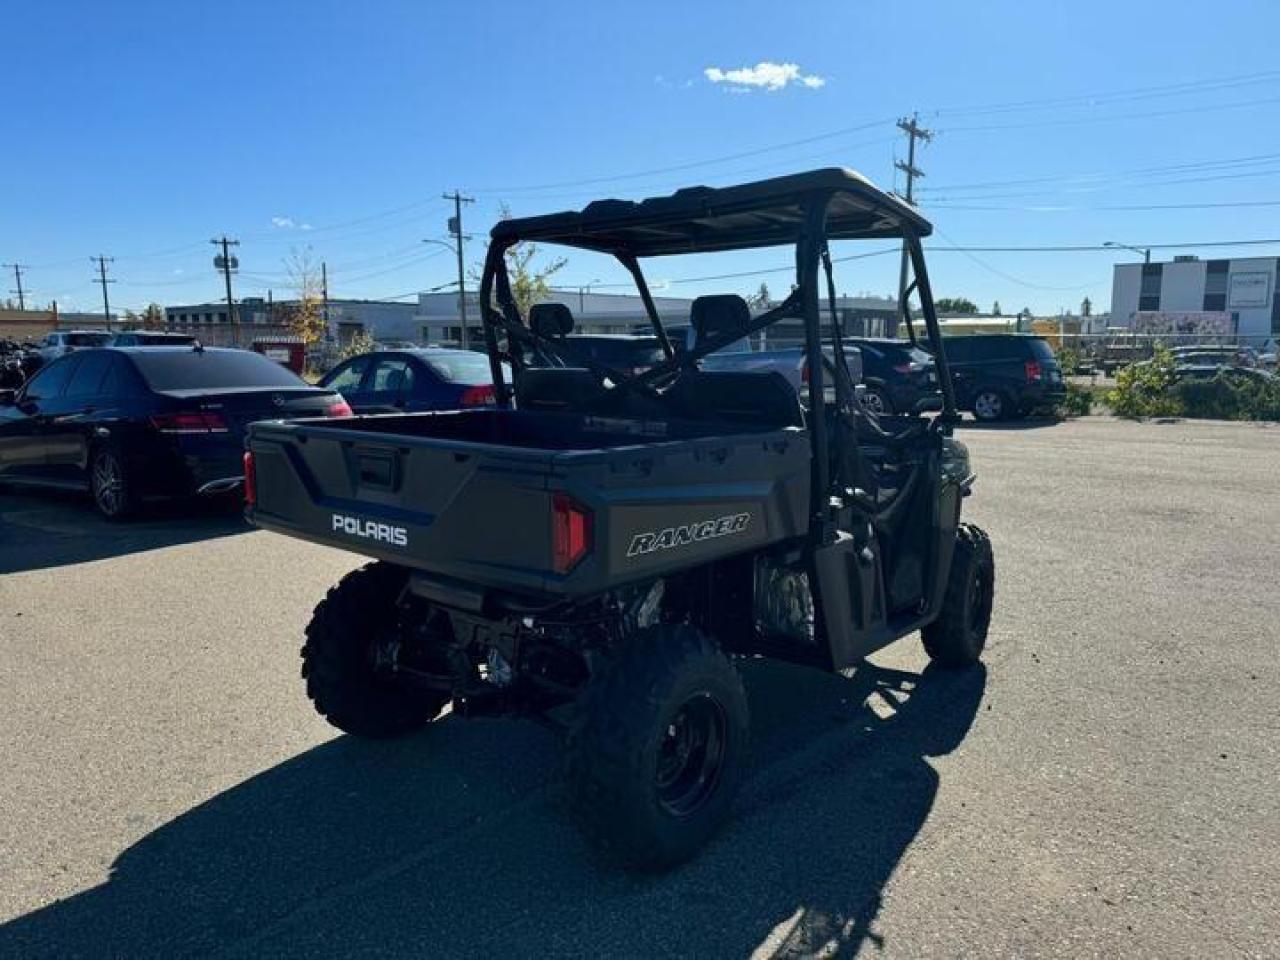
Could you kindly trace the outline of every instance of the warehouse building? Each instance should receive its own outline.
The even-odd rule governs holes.
[[[1280,336],[1280,300],[1276,293],[1279,258],[1253,258],[1204,260],[1191,256],[1180,256],[1169,262],[1116,264],[1113,275],[1111,323],[1137,333],[1236,336],[1261,345]]]

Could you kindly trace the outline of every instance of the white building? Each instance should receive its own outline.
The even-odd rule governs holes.
[[[549,301],[562,303],[569,307],[575,318],[575,331],[581,333],[628,333],[642,327],[647,329],[649,321],[641,298],[635,294],[600,293],[574,290],[552,290]],[[458,343],[461,335],[457,292],[419,293],[418,306],[414,320],[417,331],[413,339],[431,343]],[[692,300],[687,298],[654,296],[654,304],[664,324],[688,324]],[[478,292],[467,290],[467,319],[472,344],[480,344],[482,336]]]
[[[1212,328],[1262,344],[1280,336],[1280,300],[1277,295],[1278,258],[1260,258],[1201,260],[1195,257],[1177,257],[1171,262],[1117,264],[1114,268],[1111,315],[1111,324],[1143,332],[1177,332],[1182,329],[1208,332]]]

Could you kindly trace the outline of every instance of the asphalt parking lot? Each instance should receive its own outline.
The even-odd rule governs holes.
[[[634,878],[599,865],[561,811],[553,735],[516,720],[442,721],[405,741],[371,744],[338,735],[311,712],[298,677],[297,645],[313,604],[359,558],[245,528],[234,513],[213,509],[109,527],[78,501],[0,494],[0,956],[600,957],[949,956],[1274,956],[1280,939],[1280,659],[1280,428],[1230,424],[1133,424],[1093,418],[1055,426],[964,430],[980,479],[967,515],[990,530],[998,563],[996,609],[986,667],[955,676],[927,671],[917,640],[905,640],[847,679],[757,661],[746,666],[756,739],[753,770],[730,828],[696,861],[664,877]]]

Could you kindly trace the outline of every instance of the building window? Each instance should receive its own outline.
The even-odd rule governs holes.
[[[1205,290],[1202,308],[1206,311],[1224,311],[1226,307],[1229,260],[1214,260],[1207,263],[1206,270]]]
[[[213,312],[205,312],[204,317],[205,323],[213,323]]]
[[[1143,264],[1138,309],[1142,311],[1155,311],[1160,309],[1160,298],[1163,264],[1155,264]]]

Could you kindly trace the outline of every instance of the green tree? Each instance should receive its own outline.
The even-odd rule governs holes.
[[[164,326],[166,321],[164,309],[158,303],[152,302],[146,308],[142,315],[143,321],[143,325],[148,328],[160,328]]]
[[[531,306],[548,298],[551,291],[547,280],[567,265],[567,259],[559,256],[547,263],[538,263],[539,249],[536,244],[523,240],[508,248],[505,253],[506,266],[513,296],[520,315],[527,318]],[[504,220],[512,218],[507,204],[500,206],[500,219]],[[472,269],[472,279],[479,280],[478,271]]]
[[[290,332],[309,345],[319,341],[328,333],[322,311],[322,291],[320,273],[310,246],[303,248],[295,248],[284,261],[287,273],[296,295],[296,302],[282,309],[285,324]]]
[[[1002,312],[1000,303],[997,299],[993,304],[992,309],[992,315],[998,317],[1002,316]]]
[[[968,315],[979,313],[978,308],[974,302],[966,298],[955,298],[947,297],[938,299],[935,303],[935,308],[939,314]]]
[[[339,362],[374,350],[376,346],[373,336],[364,329],[360,329],[355,332],[339,350]]]

